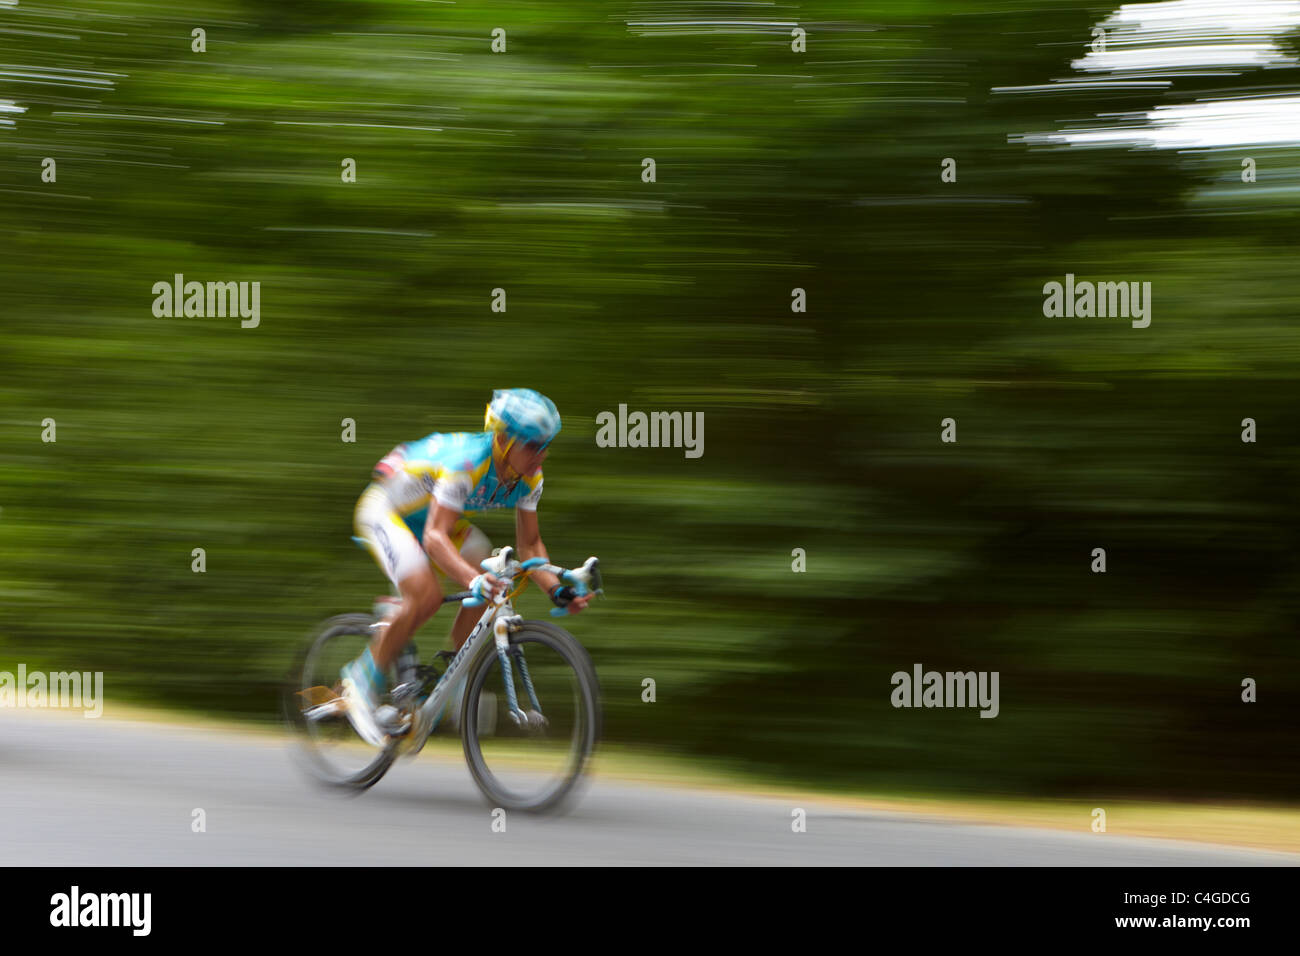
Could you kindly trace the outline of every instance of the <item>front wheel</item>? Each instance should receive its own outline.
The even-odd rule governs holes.
[[[527,621],[510,636],[509,664],[518,706],[527,718],[517,722],[510,714],[506,685],[497,649],[493,646],[480,656],[468,675],[461,716],[464,750],[473,778],[489,801],[502,809],[541,812],[559,810],[574,794],[599,737],[601,717],[598,682],[590,657],[580,643],[568,632],[545,621]]]

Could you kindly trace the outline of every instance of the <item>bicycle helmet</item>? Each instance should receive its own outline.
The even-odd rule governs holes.
[[[512,445],[515,439],[544,446],[550,443],[561,429],[561,419],[553,402],[531,388],[497,389],[486,408],[485,419],[485,431],[502,432]]]

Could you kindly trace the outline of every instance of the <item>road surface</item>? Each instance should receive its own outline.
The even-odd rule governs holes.
[[[366,865],[748,865],[994,865],[1137,866],[1298,865],[1300,855],[1104,834],[956,822],[922,816],[850,810],[812,797],[798,804],[807,812],[807,832],[792,832],[792,801],[595,778],[569,813],[558,818],[509,813],[504,833],[492,831],[492,808],[482,799],[462,760],[428,753],[397,763],[375,787],[357,796],[342,796],[311,784],[290,757],[288,737],[105,719],[82,719],[78,714],[0,710],[0,863],[7,865],[179,865],[216,866],[349,864]],[[192,829],[196,808],[203,810],[205,832]]]

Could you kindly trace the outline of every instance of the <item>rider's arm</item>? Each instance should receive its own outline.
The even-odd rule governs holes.
[[[465,503],[472,487],[469,476],[462,473],[438,475],[428,502],[428,512],[422,536],[421,544],[429,558],[451,578],[465,588],[480,571],[462,558],[449,537],[455,524],[462,516]]]
[[[397,446],[375,465],[372,471],[372,480],[381,483],[389,480],[395,474],[403,468],[407,447],[406,442]]]
[[[516,544],[522,560],[542,556],[549,564],[550,558],[540,534],[537,512],[520,507],[515,508],[516,523]],[[561,582],[555,575],[538,569],[531,577],[548,595]]]
[[[463,558],[451,540],[450,535],[455,524],[462,516],[461,512],[432,499],[429,515],[425,525],[422,544],[430,559],[464,588],[468,588],[472,579],[483,573]]]
[[[540,535],[537,512],[518,506],[515,511],[516,517],[516,537],[517,547],[523,560],[533,557],[542,557],[549,563],[550,559]],[[533,571],[532,579],[549,595],[558,587],[562,586],[560,579],[553,574],[541,570]],[[585,595],[581,597],[573,597],[566,606],[571,614],[579,613],[586,607],[592,595]]]

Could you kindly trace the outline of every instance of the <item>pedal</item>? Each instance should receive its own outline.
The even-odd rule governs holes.
[[[412,702],[414,698],[423,685],[424,681],[420,678],[400,684],[393,688],[390,695],[395,706],[403,709]]]

